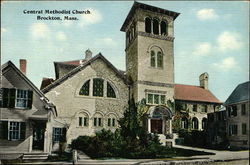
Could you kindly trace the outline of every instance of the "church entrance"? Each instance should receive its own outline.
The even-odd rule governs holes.
[[[151,107],[149,111],[149,115],[147,120],[148,130],[149,133],[164,134],[172,134],[172,113],[170,109],[169,109],[165,106],[154,106],[156,107]]]
[[[163,123],[162,119],[151,119],[151,132],[153,133],[162,134],[162,131]]]

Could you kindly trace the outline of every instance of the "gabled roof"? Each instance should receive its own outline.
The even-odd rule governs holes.
[[[82,59],[80,60],[66,61],[60,62],[56,62],[54,63],[66,64],[71,65],[78,66],[83,63],[87,61],[88,60]]]
[[[163,14],[165,14],[174,18],[174,21],[180,13],[175,12],[168,10],[164,9],[149,5],[141,3],[135,1],[123,24],[120,30],[124,32],[126,28],[134,14],[137,9],[141,9],[149,11],[156,12]]]
[[[231,94],[228,98],[225,103],[225,105],[233,104],[245,101],[249,101],[250,100],[249,95],[250,85],[250,81],[243,83],[238,85]]]
[[[10,67],[30,86],[33,90],[34,91],[41,97],[45,99],[41,99],[44,103],[50,106],[56,107],[51,103],[50,103],[47,97],[32,83],[18,68],[10,61],[9,61],[7,62],[6,63],[2,65],[2,71],[4,74],[4,71],[8,69]]]
[[[40,89],[41,90],[52,83],[53,83],[54,79],[52,78],[43,78]]]
[[[73,69],[65,75],[62,77],[54,81],[54,82],[43,89],[41,90],[45,93],[46,93],[55,87],[62,83],[70,77],[71,77],[89,65],[98,59],[100,59],[104,61],[117,75],[118,76],[123,79],[126,84],[126,80],[124,75],[114,66],[100,53],[99,54],[95,56],[89,60],[84,63],[83,63],[77,67]]]
[[[179,84],[175,84],[175,92],[174,97],[176,100],[191,101],[198,102],[215,103],[222,104],[222,102],[215,97],[209,90],[203,89],[203,88],[199,86],[187,85]]]

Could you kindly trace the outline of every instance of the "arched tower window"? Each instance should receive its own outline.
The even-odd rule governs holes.
[[[89,96],[89,90],[90,84],[90,80],[89,80],[84,83],[84,84],[81,88],[79,92],[79,95],[82,95]]]
[[[115,92],[113,88],[109,82],[107,82],[107,97],[114,98],[116,98],[116,96]]]
[[[165,21],[161,21],[161,35],[167,35],[167,23]]]
[[[198,129],[198,120],[195,116],[192,120],[192,129]]]
[[[157,54],[157,67],[162,68],[163,66],[163,57],[162,52],[159,51]]]
[[[152,49],[151,54],[151,67],[155,67],[156,65],[155,66],[156,58],[155,53]]]
[[[154,19],[153,22],[153,33],[157,35],[159,34],[159,21],[156,19]]]
[[[145,32],[147,33],[151,33],[151,19],[147,17],[145,20]]]
[[[93,96],[102,97],[103,97],[104,82],[104,80],[100,78],[94,78],[93,81]]]

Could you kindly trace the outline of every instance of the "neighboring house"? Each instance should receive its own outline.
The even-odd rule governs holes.
[[[41,87],[46,96],[56,105],[58,113],[58,120],[67,124],[69,128],[67,132],[67,143],[81,135],[93,135],[95,132],[104,128],[109,129],[114,131],[118,126],[117,120],[123,116],[124,111],[128,106],[129,99],[133,97],[137,103],[144,99],[149,108],[148,112],[146,112],[144,124],[149,133],[157,133],[163,136],[171,137],[172,131],[172,120],[174,113],[166,104],[167,100],[183,102],[193,109],[189,114],[195,120],[197,116],[197,125],[194,125],[194,129],[202,129],[202,120],[205,120],[207,112],[214,111],[218,108],[221,103],[207,88],[207,83],[208,75],[204,73],[201,77],[201,87],[184,85],[174,85],[174,21],[179,14],[175,12],[137,2],[135,1],[120,30],[126,33],[126,72],[117,69],[103,56],[100,53],[93,57],[91,51],[87,50],[84,59],[72,61],[54,62],[55,70],[55,80],[44,78]],[[184,96],[181,90],[187,90]],[[195,105],[196,109],[192,107]]]
[[[26,60],[20,60],[20,68],[22,72],[10,61],[2,65],[1,68],[2,75],[1,80],[1,90],[2,96],[0,110],[0,159],[5,159],[11,155],[18,157],[24,154],[36,152],[43,153],[50,153],[52,149],[52,125],[56,116],[56,110],[53,104],[51,104],[41,91],[25,76],[26,68]]]
[[[176,108],[175,106],[174,126],[173,130],[177,131],[180,129],[197,130],[203,130],[206,128],[207,124],[207,114],[209,113],[218,111],[220,107],[223,103],[219,100],[209,91],[208,86],[208,81],[209,75],[206,73],[202,73],[199,78],[200,82],[200,86],[187,85],[177,84],[175,86],[175,96],[174,96]]]
[[[249,100],[250,102],[249,95],[250,83],[249,81],[238,85],[231,94],[226,101],[224,105],[226,106],[227,114],[227,133],[230,146],[240,147],[245,148],[249,148]]]
[[[227,125],[226,121],[227,117],[227,113],[225,109],[222,109],[216,112],[208,113],[208,123],[207,128],[206,130],[208,135],[207,138],[207,142],[211,144],[215,147],[221,148],[228,147],[226,146],[228,142],[227,139],[227,132],[226,134]]]

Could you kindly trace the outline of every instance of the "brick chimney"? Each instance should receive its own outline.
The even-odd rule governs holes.
[[[25,59],[21,59],[19,60],[20,66],[20,71],[25,75],[26,75],[26,71],[27,61]]]
[[[200,83],[200,87],[201,87],[207,90],[208,88],[208,77],[209,77],[208,73],[204,72],[206,73],[202,73],[199,77]]]

